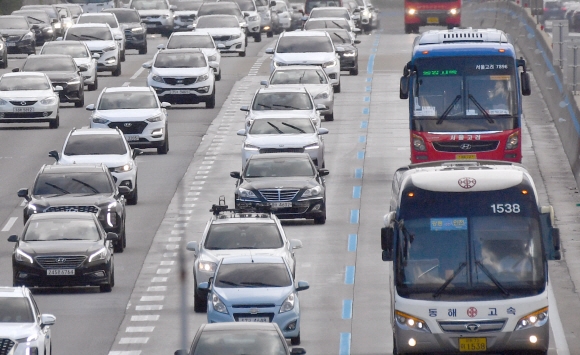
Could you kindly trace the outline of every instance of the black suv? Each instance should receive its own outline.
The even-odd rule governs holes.
[[[18,196],[27,199],[23,210],[23,214],[25,223],[32,214],[48,212],[91,212],[96,214],[105,231],[116,233],[119,238],[115,242],[115,252],[122,252],[126,245],[125,222],[125,206],[126,202],[123,195],[129,193],[129,189],[123,185],[117,188],[113,179],[106,166],[99,164],[77,164],[73,165],[44,165],[40,170],[35,180],[32,191],[26,188],[18,190]]]
[[[265,203],[271,206],[271,210],[281,219],[290,219],[299,218],[314,219],[314,224],[324,224],[326,220],[326,204],[325,185],[323,177],[329,174],[329,170],[316,168],[308,153],[270,153],[268,154],[257,154],[250,157],[247,162],[242,173],[238,172],[231,172],[230,176],[237,179],[235,197],[236,208],[242,208],[246,206],[257,206]]]

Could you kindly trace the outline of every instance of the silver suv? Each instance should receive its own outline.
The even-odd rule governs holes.
[[[200,242],[192,241],[187,244],[187,249],[194,252],[195,258],[193,272],[195,285],[194,298],[194,311],[199,312],[205,312],[207,305],[207,292],[201,291],[198,287],[200,283],[208,282],[210,277],[214,276],[215,269],[221,259],[227,256],[256,255],[263,255],[278,256],[284,258],[292,271],[293,276],[295,272],[295,261],[294,250],[302,247],[301,241],[296,239],[288,240],[278,218],[270,212],[269,206],[255,208],[235,209],[229,209],[225,202],[225,197],[221,196],[218,205],[213,205],[211,210],[213,214],[206,226]]]
[[[52,355],[51,346],[52,339],[50,326],[55,324],[56,319],[54,315],[48,314],[41,314],[36,303],[33,298],[29,289],[25,287],[0,287],[0,309],[2,309],[2,316],[0,320],[0,337],[2,353],[17,355],[33,354],[44,355]]]

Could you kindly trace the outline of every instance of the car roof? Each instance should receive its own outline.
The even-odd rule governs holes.
[[[284,264],[283,258],[281,256],[263,255],[241,255],[237,256],[227,256],[223,257],[222,265],[235,264],[256,264],[260,263],[269,264]]]
[[[223,323],[218,323],[202,324],[203,331],[217,331],[240,330],[275,330],[276,323],[269,323],[247,322],[221,322]]]
[[[283,66],[277,67],[273,70],[276,71],[283,71],[302,70],[322,70],[322,66],[310,65],[291,65],[289,66]]]
[[[11,287],[3,286],[1,287],[0,288],[0,297],[5,298],[22,298],[27,296],[27,292],[25,287]]]
[[[345,7],[317,7],[312,9],[311,12],[316,12],[328,10],[337,10],[339,9],[348,12],[348,9]]]
[[[11,14],[19,15],[17,14],[24,13],[35,13],[48,15],[44,10],[36,8],[24,8],[22,9],[16,10]]]
[[[266,159],[274,159],[278,158],[293,159],[305,158],[308,159],[309,157],[308,153],[270,153],[268,154],[257,154],[253,155],[248,159],[252,160],[259,159],[259,160]]]
[[[109,13],[120,12],[133,12],[137,11],[136,9],[132,8],[109,8],[101,10],[101,13],[105,12]]]
[[[200,30],[184,32],[174,32],[172,35],[172,37],[181,36],[210,36],[210,34],[202,29]],[[213,15],[207,15],[208,17]]]
[[[70,26],[69,29],[73,28],[86,27],[90,27],[88,28],[95,27],[105,27],[110,28],[110,26],[108,24],[104,23],[90,23],[78,24],[78,23]]]
[[[90,212],[48,212],[42,213],[32,214],[28,220],[44,220],[65,219],[74,219],[93,220],[94,214]]]
[[[81,127],[83,128],[74,129],[71,131],[71,135],[121,135],[121,133],[115,129],[105,128],[97,128]]]
[[[282,37],[307,37],[324,36],[328,36],[327,34],[321,31],[312,31],[304,30],[306,31],[300,31],[284,32],[280,35],[280,39]]]
[[[263,87],[257,90],[256,94],[261,93],[269,93],[290,92],[297,92],[302,93],[307,92],[306,88],[302,86],[299,87],[295,86],[291,86],[285,87],[287,86],[279,85],[281,86],[271,87]]]
[[[24,60],[33,59],[41,58],[47,58],[45,59],[52,58],[72,58],[70,55],[66,54],[44,54],[38,55],[34,54],[29,56]]]
[[[0,15],[0,18],[24,18],[26,21],[26,16],[20,15]]]
[[[174,48],[170,49],[164,49],[163,51],[159,51],[158,54],[161,53],[204,53],[198,48]]]
[[[6,76],[10,77],[11,76],[24,76],[22,75],[31,76],[39,76],[46,77],[45,73],[41,72],[36,72],[30,71],[32,72],[8,72],[2,75],[2,77]]]
[[[114,14],[106,12],[99,12],[95,13],[83,13],[78,17],[88,17],[103,16],[115,16]]]
[[[227,14],[210,14],[206,15],[202,15],[197,18],[207,18],[224,17],[233,17],[237,20],[238,19],[235,15]]]
[[[108,169],[102,164],[82,164],[60,165],[50,165],[46,164],[41,168],[41,173],[46,174],[57,174],[70,172],[87,173],[93,173],[106,171]]]
[[[151,92],[152,90],[150,87],[146,86],[125,86],[121,87],[107,87],[102,91],[105,92]]]
[[[83,41],[69,40],[63,40],[61,41],[48,41],[42,46],[54,46],[65,45],[76,44],[80,46],[86,47],[86,45]],[[45,55],[47,54],[42,54]]]
[[[254,122],[261,120],[268,119],[276,120],[281,119],[292,119],[292,120],[296,119],[307,120],[312,121],[312,118],[306,115],[302,114],[295,114],[290,110],[272,110],[272,114],[261,114],[257,116],[253,117]],[[295,110],[298,111],[306,111],[304,110]],[[282,111],[282,113],[279,112]]]

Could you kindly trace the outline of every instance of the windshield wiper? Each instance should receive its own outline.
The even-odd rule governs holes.
[[[277,126],[270,122],[266,122],[269,123],[267,124],[274,128],[277,132],[281,134],[283,133]]]
[[[43,23],[45,22],[40,19],[35,18],[30,16],[27,17],[27,18],[38,22],[39,23]]]
[[[80,37],[84,38],[100,41],[105,40],[103,39],[98,37],[87,35],[83,35]],[[78,36],[77,37],[78,39]]]
[[[274,104],[273,107],[280,107],[288,109],[297,110],[301,110],[301,108],[296,107],[288,105],[278,104]]]
[[[64,194],[70,194],[70,192],[54,184],[47,182],[45,182],[45,184],[58,190]]]
[[[283,122],[282,123],[283,125],[289,127],[298,131],[302,133],[307,133],[302,129],[300,128],[290,124]]]
[[[341,36],[335,32],[333,32],[333,36],[334,35],[343,41],[341,42],[343,43],[347,43],[345,39]]]
[[[243,282],[242,285],[258,286],[267,287],[280,287],[280,286],[272,284],[265,283],[259,282]]]
[[[509,291],[506,290],[492,273],[478,260],[475,261],[476,266],[479,266],[486,276],[494,283],[497,288],[501,290],[504,295],[509,296]]]
[[[101,193],[98,190],[91,185],[81,180],[75,178],[71,179],[71,180],[79,183],[85,186],[95,193],[96,194]]]
[[[272,108],[271,106],[259,103],[257,103],[257,106],[266,107],[264,108],[272,109]]]
[[[466,267],[467,263],[466,262],[462,262],[459,266],[454,272],[452,276],[447,279],[433,294],[433,298],[436,298],[440,296],[440,295],[445,289],[462,270]]]
[[[489,114],[481,105],[475,98],[473,95],[469,94],[468,97],[475,105],[481,112],[488,121],[490,123],[494,123],[494,121]]]
[[[446,109],[440,117],[436,123],[437,125],[441,124],[443,120],[447,117],[453,108],[461,98],[461,95],[457,95],[455,99],[453,101]]]
[[[224,284],[237,287],[241,286],[241,285],[235,282],[229,281],[219,280],[219,282]]]
[[[344,29],[340,24],[334,21],[330,21],[338,27],[342,29]]]

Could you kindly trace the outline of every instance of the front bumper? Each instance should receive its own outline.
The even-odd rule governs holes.
[[[272,208],[272,212],[280,219],[299,219],[297,218],[312,219],[322,216],[325,212],[325,198],[322,197],[305,200],[292,201],[292,207]],[[274,202],[280,202],[278,201],[267,201],[245,200],[241,199],[236,196],[235,199],[235,205],[237,209],[241,205],[248,205],[255,207],[259,204]]]
[[[119,64],[119,50],[114,50],[108,52],[100,53],[101,57],[98,59],[97,66],[97,72],[106,71],[115,71]]]
[[[245,52],[246,48],[245,43],[245,38],[243,35],[242,37],[235,39],[223,41],[214,39],[216,46],[219,44],[223,44],[225,47],[224,49],[220,49],[221,54],[222,53],[226,53],[230,52],[232,53]]]
[[[38,286],[97,286],[109,283],[109,276],[111,269],[111,260],[107,261],[94,262],[89,264],[85,261],[80,267],[74,268],[74,276],[57,276],[47,275],[47,269],[43,268],[36,262],[32,264],[25,262],[21,262],[13,261],[13,266],[14,280],[17,284],[29,287]]]
[[[148,85],[152,87],[161,101],[172,103],[196,104],[212,100],[212,98],[214,91],[214,84],[211,79],[203,82],[190,85],[170,85],[149,80]]]
[[[39,122],[49,122],[53,120],[57,117],[59,103],[58,99],[53,105],[42,105],[37,101],[35,104],[27,106],[16,106],[9,102],[4,105],[0,105],[0,123],[16,123]]]
[[[35,54],[35,48],[36,40],[33,38],[25,40],[17,41],[6,41],[6,46],[9,54]]]
[[[88,71],[82,72],[83,77],[84,85],[89,85],[89,84],[93,85],[97,79],[97,68],[91,66]]]
[[[347,70],[354,69],[358,67],[358,54],[354,54],[356,55],[346,57],[348,56],[341,55],[340,58],[340,64],[341,70]]]
[[[90,128],[119,128],[124,134],[130,146],[138,148],[156,148],[161,146],[165,143],[166,129],[166,124],[165,120],[156,122],[138,121],[127,121],[111,122],[104,124],[94,123],[91,119]],[[131,123],[130,127],[125,126],[126,123]]]
[[[53,87],[58,85],[63,87],[63,90],[59,92],[59,95],[61,103],[66,102],[78,102],[84,100],[84,93],[83,89],[84,83],[84,77],[81,83],[73,84],[54,82],[52,83]]]

